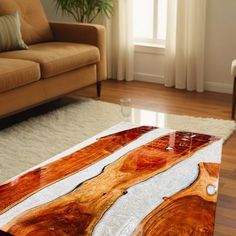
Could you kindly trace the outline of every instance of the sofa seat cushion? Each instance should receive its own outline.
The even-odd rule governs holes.
[[[34,62],[22,60],[8,59],[4,59],[0,58],[0,93],[31,83],[39,80],[40,78],[40,71],[39,64],[38,64]]]
[[[9,58],[29,60],[36,62],[40,64],[41,72],[41,78],[48,78],[88,65],[97,63],[100,59],[99,50],[97,47],[85,44],[72,43],[62,42],[49,42],[47,43],[35,44],[30,46],[28,50],[23,51],[19,50],[8,52],[4,52],[0,54],[0,57]]]

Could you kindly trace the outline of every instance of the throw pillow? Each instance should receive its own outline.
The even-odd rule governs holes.
[[[8,15],[2,16],[0,16],[0,51],[4,51],[20,49],[26,49],[28,48],[24,41],[23,41],[20,29],[20,20],[18,12],[14,12],[14,13]]]

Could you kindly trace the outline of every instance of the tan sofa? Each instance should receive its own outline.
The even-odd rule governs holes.
[[[17,11],[20,13],[21,21],[21,30],[23,39],[30,49],[26,50],[20,50],[0,52],[0,118],[4,117],[23,110],[56,98],[86,86],[96,83],[98,96],[100,97],[101,81],[106,79],[106,70],[105,31],[103,26],[86,24],[68,23],[48,23],[40,2],[40,0],[0,0],[0,15],[5,15]]]

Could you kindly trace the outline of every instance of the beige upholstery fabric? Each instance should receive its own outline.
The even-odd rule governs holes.
[[[36,63],[28,61],[21,60],[7,59],[1,59],[0,57],[0,93],[31,83],[40,79],[40,72],[39,65]]]
[[[236,59],[232,61],[231,70],[231,75],[234,77],[236,77]]]
[[[26,86],[22,86],[18,88],[7,91],[0,94],[0,118],[2,118],[9,115],[34,106],[41,103],[45,102],[73,91],[92,84],[96,83],[96,65],[90,65],[58,76],[45,80],[40,80],[36,82],[29,84]]]
[[[48,41],[52,40],[52,33],[46,17],[41,4],[40,0],[0,0],[0,16],[10,14],[14,12],[18,11],[20,15],[21,25],[21,30],[22,36],[24,41],[27,45],[35,43]]]
[[[106,41],[105,28],[101,25],[88,24],[76,23],[59,23],[53,22],[55,23],[50,23],[54,38],[54,40],[64,42],[68,42],[83,43],[92,45],[96,46],[99,50],[100,54],[100,60],[97,64],[97,80],[99,81],[107,79],[106,47]]]
[[[48,78],[82,67],[88,65],[97,63],[100,60],[98,48],[94,46],[83,44],[74,43],[56,42],[50,42],[48,43],[43,43],[39,44],[31,45],[28,50],[22,51],[16,51],[6,52],[0,53],[0,57],[30,60],[39,63],[41,68],[41,74],[42,78]]]
[[[22,37],[20,29],[20,21],[18,12],[14,12],[14,13],[8,15],[2,16],[0,16],[0,51],[12,50],[17,49],[25,49],[29,48],[27,46],[22,39]]]

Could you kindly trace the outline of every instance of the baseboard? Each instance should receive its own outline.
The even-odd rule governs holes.
[[[217,92],[221,93],[232,94],[233,89],[233,85],[231,84],[222,83],[212,82],[205,82],[205,90],[208,91]],[[134,80],[148,82],[160,84],[164,84],[164,76],[162,75],[156,75],[144,73],[135,73],[134,76]]]
[[[134,73],[134,80],[148,82],[162,84],[164,84],[164,76],[160,75],[156,75],[144,73]]]
[[[208,91],[217,92],[221,93],[232,94],[233,89],[233,85],[224,83],[210,82],[205,82],[205,90]]]

